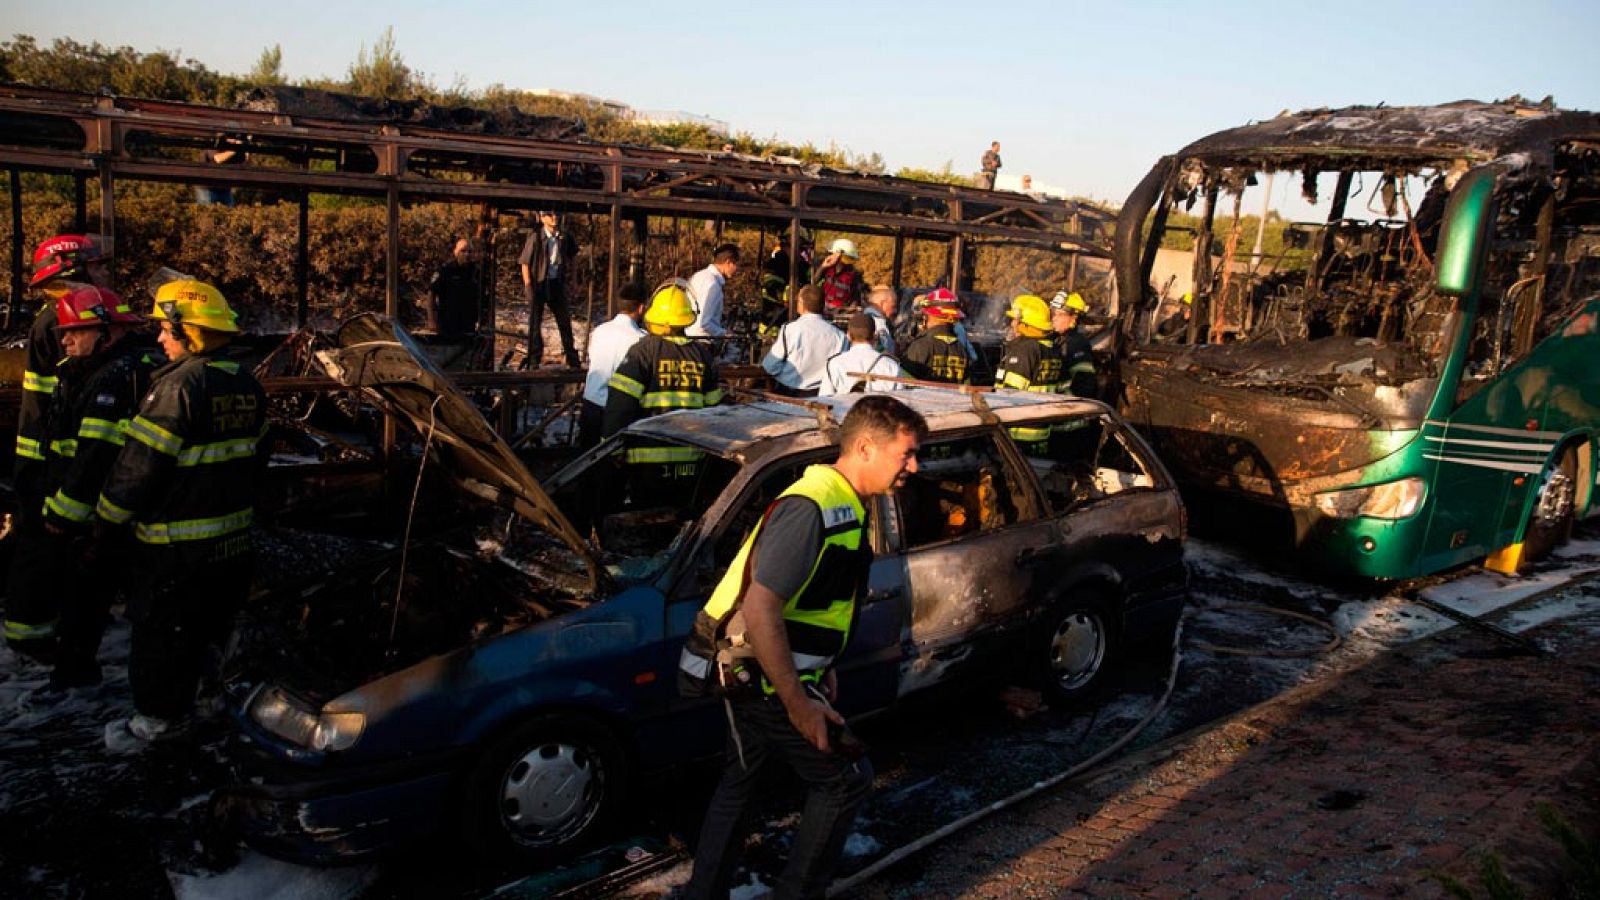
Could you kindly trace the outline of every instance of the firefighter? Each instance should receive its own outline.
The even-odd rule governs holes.
[[[127,731],[145,742],[181,734],[194,703],[197,686],[209,655],[227,639],[235,612],[248,592],[252,572],[251,529],[254,517],[254,493],[264,458],[260,445],[266,431],[265,394],[231,344],[239,332],[236,314],[216,287],[189,278],[169,282],[157,290],[152,318],[160,323],[159,343],[171,361],[153,373],[153,386],[126,430],[126,444],[115,460],[95,512],[109,526],[132,526],[135,570],[139,577],[127,609],[133,627],[129,671],[136,714],[124,724]]]
[[[871,496],[892,492],[917,471],[917,453],[928,427],[920,414],[887,395],[873,393],[855,402],[839,427],[839,457],[832,465],[812,465],[769,506],[746,539],[696,620],[680,657],[679,687],[684,696],[721,695],[731,723],[727,765],[706,813],[685,897],[725,897],[749,826],[748,811],[767,761],[780,760],[806,782],[809,791],[787,863],[776,888],[775,897],[823,898],[856,814],[872,785],[872,767],[832,706],[838,692],[832,666],[846,648],[872,560],[867,511]]]
[[[908,345],[900,360],[902,366],[910,377],[921,380],[958,384],[970,384],[969,365],[970,359],[955,331],[955,324],[965,317],[959,306],[949,302],[930,302],[922,309],[927,324],[924,331]]]
[[[13,485],[17,500],[16,529],[18,546],[40,547],[45,539],[41,530],[47,476],[45,430],[58,380],[57,367],[63,355],[58,329],[56,302],[82,283],[105,285],[108,280],[99,244],[90,235],[62,234],[43,241],[35,250],[30,287],[40,292],[45,301],[30,328],[14,456]],[[56,644],[54,602],[41,605],[28,586],[49,572],[49,563],[36,553],[14,553],[7,580],[7,612],[0,628],[10,648],[43,664],[53,663]]]
[[[122,445],[129,418],[148,384],[153,361],[138,342],[126,336],[143,321],[118,294],[82,284],[56,301],[56,315],[65,356],[57,368],[59,375],[43,437],[46,469],[40,528],[22,533],[15,557],[7,620],[37,626],[56,621],[54,667],[46,690],[53,692],[98,684],[102,678],[95,659],[117,583],[113,555],[116,549],[97,540],[92,528],[96,498]]]
[[[607,438],[638,419],[680,409],[697,409],[716,405],[721,399],[713,344],[684,337],[684,330],[697,319],[684,285],[672,281],[655,290],[643,319],[648,333],[630,348],[609,381],[602,431]],[[622,460],[630,469],[629,485],[634,489],[636,502],[647,493],[663,500],[675,494],[674,485],[693,482],[702,454],[687,447],[633,446],[625,451]]]
[[[39,291],[45,299],[29,331],[15,457],[14,483],[24,519],[37,513],[43,500],[44,450],[41,440],[45,421],[57,380],[56,367],[63,354],[58,332],[56,302],[73,288],[74,283],[85,283],[100,287],[110,287],[106,266],[107,260],[96,237],[79,234],[61,234],[43,241],[34,253],[30,288]]]
[[[1069,293],[1063,291],[1055,294],[1050,303],[1051,327],[1055,334],[1056,345],[1063,362],[1069,392],[1072,396],[1095,398],[1098,393],[1095,364],[1090,341],[1078,328],[1081,317],[1089,308],[1081,295],[1075,292]]]
[[[1015,298],[1006,315],[1015,321],[1015,336],[1004,345],[995,380],[995,387],[1046,393],[1063,393],[1066,388],[1063,359],[1054,339],[1051,321],[1051,309],[1041,297],[1024,293]],[[1048,455],[1051,430],[1049,424],[1038,427],[1011,427],[1009,431],[1013,439],[1026,454],[1040,457]]]

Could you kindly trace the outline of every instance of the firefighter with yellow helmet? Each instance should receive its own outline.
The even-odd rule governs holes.
[[[153,373],[153,385],[126,429],[125,441],[96,504],[96,515],[104,524],[131,528],[138,576],[127,611],[133,626],[129,673],[136,712],[125,729],[144,741],[181,734],[192,710],[197,686],[209,653],[228,638],[235,613],[247,593],[252,573],[251,530],[254,518],[254,494],[264,460],[261,444],[266,432],[266,395],[241,360],[233,342],[239,333],[236,313],[216,287],[187,278],[167,282],[157,290],[151,318],[160,324],[159,343],[171,361]]]
[[[1031,294],[1022,294],[1015,298],[1007,314],[1014,322],[1015,336],[1004,345],[996,372],[995,387],[1047,393],[1060,393],[1065,391],[1063,360],[1054,340],[1049,306],[1041,297]],[[1033,455],[1044,455],[1048,450],[1050,425],[1036,427],[1017,427],[1009,429],[1013,438],[1024,452]]]
[[[1060,291],[1050,301],[1051,321],[1057,346],[1063,359],[1068,385],[1067,393],[1080,397],[1096,397],[1098,393],[1097,374],[1090,340],[1079,330],[1079,323],[1088,310],[1088,305],[1079,293]]]
[[[653,294],[644,317],[647,334],[632,346],[609,381],[602,431],[607,438],[639,419],[681,409],[698,409],[716,405],[721,399],[714,345],[684,336],[685,329],[697,319],[685,285],[676,279],[659,287]],[[694,478],[701,453],[684,447],[630,446],[622,459],[635,473],[651,472],[649,485],[670,489],[670,485]],[[635,480],[634,487],[643,487],[646,480]]]

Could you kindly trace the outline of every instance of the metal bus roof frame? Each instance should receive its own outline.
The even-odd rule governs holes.
[[[96,177],[100,186],[100,232],[115,241],[115,182],[119,178],[286,191],[299,197],[296,324],[306,321],[308,289],[308,196],[313,192],[386,198],[387,211],[385,313],[396,316],[400,302],[400,206],[405,199],[480,203],[486,217],[501,210],[547,207],[609,215],[610,230],[606,286],[609,310],[621,285],[620,232],[626,219],[647,233],[649,215],[771,225],[789,234],[791,287],[797,284],[801,228],[892,236],[895,240],[893,282],[898,288],[905,239],[944,240],[952,246],[950,284],[959,286],[969,241],[1028,246],[1071,254],[1073,275],[1079,254],[1109,260],[1110,213],[1088,204],[769,160],[739,154],[463,133],[377,120],[340,120],[0,84],[0,162],[11,174],[13,296],[22,296],[21,171],[73,174],[77,181],[77,225],[86,228],[86,179]],[[171,157],[170,152],[220,147],[225,142],[239,143],[247,162],[227,165]]]

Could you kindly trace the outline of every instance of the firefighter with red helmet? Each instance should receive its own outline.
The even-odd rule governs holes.
[[[930,302],[921,309],[926,321],[926,328],[906,349],[901,359],[901,366],[914,379],[955,384],[969,384],[971,380],[969,369],[970,359],[954,327],[966,316],[953,301]]]
[[[265,461],[260,444],[266,433],[266,396],[236,351],[237,315],[216,287],[191,279],[177,279],[159,287],[151,317],[160,323],[159,345],[171,361],[152,373],[152,386],[125,430],[125,441],[100,492],[94,513],[107,527],[128,526],[137,582],[132,586],[127,615],[133,629],[128,668],[136,714],[125,723],[125,730],[143,741],[183,734],[207,660],[231,633],[235,613],[248,592],[254,563],[251,542],[255,490]]]
[[[97,684],[101,676],[95,658],[117,582],[107,574],[115,568],[93,557],[109,555],[96,545],[92,528],[94,505],[113,462],[121,448],[128,422],[147,385],[154,363],[139,341],[129,336],[144,320],[114,291],[79,284],[57,299],[53,310],[64,355],[56,369],[57,379],[42,432],[44,498],[38,509],[26,510],[39,526],[22,530],[10,572],[5,631],[12,648],[39,659],[55,658],[49,687],[59,689]]]
[[[79,284],[91,284],[98,287],[110,287],[105,263],[109,260],[96,237],[82,234],[61,234],[41,242],[35,250],[30,288],[41,293],[46,299],[29,331],[15,454],[14,483],[23,520],[35,514],[43,497],[45,450],[42,441],[43,428],[57,380],[56,366],[63,357],[57,323],[56,302]]]

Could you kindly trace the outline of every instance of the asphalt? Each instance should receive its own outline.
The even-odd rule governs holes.
[[[845,894],[852,898],[994,897],[1168,897],[1487,896],[1498,870],[1530,896],[1580,896],[1581,880],[1573,853],[1562,848],[1550,822],[1570,823],[1594,854],[1600,832],[1600,614],[1591,611],[1523,631],[1546,651],[1541,655],[1476,628],[1460,627],[1395,647],[1228,717],[1150,747],[1107,769],[1038,796],[912,856]],[[1595,595],[1593,582],[1570,589]]]

